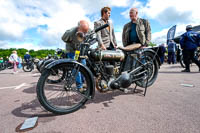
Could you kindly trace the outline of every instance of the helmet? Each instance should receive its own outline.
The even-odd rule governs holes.
[[[192,30],[193,26],[192,28],[192,25],[187,25],[186,28],[187,32],[188,30]]]

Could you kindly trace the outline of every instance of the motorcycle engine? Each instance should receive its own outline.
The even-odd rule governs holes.
[[[109,85],[110,88],[115,89],[119,89],[120,87],[125,88],[127,88],[132,84],[130,74],[126,72],[123,72],[125,73],[121,73],[123,74],[121,75],[116,79],[112,81]]]

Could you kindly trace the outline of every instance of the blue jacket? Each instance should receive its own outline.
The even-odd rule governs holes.
[[[172,42],[169,42],[168,45],[168,52],[176,52],[176,43]]]
[[[180,44],[182,49],[190,50],[194,50],[197,49],[198,46],[196,45],[199,45],[199,37],[198,33],[197,33],[193,31],[190,30],[188,31],[182,35],[181,34]]]
[[[25,61],[28,62],[30,60],[31,56],[29,54],[25,54],[24,57]]]

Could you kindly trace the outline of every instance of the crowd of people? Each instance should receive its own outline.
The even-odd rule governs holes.
[[[174,64],[180,61],[181,61],[181,55],[184,63],[186,68],[180,72],[190,72],[190,66],[191,62],[194,62],[198,67],[200,72],[200,62],[198,58],[198,53],[196,57],[195,54],[195,52],[198,52],[198,47],[200,47],[200,34],[199,34],[196,32],[192,31],[192,26],[190,25],[187,26],[186,27],[186,31],[182,36],[181,34],[180,40],[180,44],[176,44],[173,40],[169,40],[169,42],[165,47],[165,44],[161,44],[159,47],[159,51],[158,55],[160,56],[160,60],[163,65],[164,61],[165,61],[169,64]],[[166,55],[167,53],[167,57]]]
[[[2,58],[4,57],[0,57],[0,62],[1,64],[5,63],[8,65],[5,67],[13,68],[13,74],[14,74],[18,73],[17,69],[22,69],[22,65],[23,61],[25,63],[29,61],[31,57],[29,54],[29,52],[26,52],[26,53],[23,58],[23,59],[19,56],[18,55],[16,50],[14,50],[10,56],[5,59]]]

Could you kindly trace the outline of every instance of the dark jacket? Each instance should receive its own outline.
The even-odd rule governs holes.
[[[29,54],[25,54],[24,57],[25,61],[28,62],[30,60],[31,56]]]
[[[176,52],[177,47],[176,49],[176,43],[174,42],[169,42],[168,45],[168,52]]]
[[[198,38],[199,35],[195,32],[190,30],[188,31],[182,35],[181,34],[180,44],[182,49],[189,50],[194,50],[198,47],[199,43],[199,36]]]

